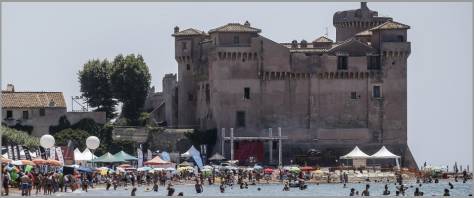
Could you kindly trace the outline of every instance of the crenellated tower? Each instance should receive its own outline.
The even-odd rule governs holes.
[[[358,33],[363,31],[377,26],[387,21],[392,20],[392,18],[388,17],[379,17],[377,11],[373,11],[368,8],[366,2],[361,2],[361,8],[353,10],[340,11],[336,12],[333,16],[333,24],[336,29],[336,41],[343,41],[352,37]]]
[[[175,27],[173,36],[175,37],[175,58],[178,64],[178,115],[177,126],[183,128],[195,128],[199,123],[196,118],[197,84],[194,75],[197,71],[199,65],[200,51],[200,47],[199,43],[205,39],[207,33],[191,28],[179,32],[179,27]]]

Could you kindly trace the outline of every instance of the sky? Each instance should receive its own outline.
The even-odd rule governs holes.
[[[80,95],[77,73],[85,62],[91,59],[113,59],[116,55],[133,53],[143,55],[152,75],[152,84],[157,91],[161,90],[161,80],[166,73],[177,73],[177,65],[174,59],[174,41],[172,35],[174,26],[179,26],[181,30],[191,27],[205,31],[232,22],[244,23],[247,19],[254,27],[262,29],[262,35],[277,42],[290,42],[294,39],[311,41],[327,32],[330,38],[335,40],[335,29],[332,23],[333,14],[337,11],[360,8],[359,2],[329,3],[316,2],[310,3],[29,3],[2,3],[1,15],[1,77],[2,89],[5,89],[7,83],[13,83],[17,91],[60,91],[64,93],[69,110],[71,110],[71,97]],[[472,3],[409,3],[405,2],[395,3],[369,2],[367,7],[378,12],[380,16],[389,16],[400,22],[412,26],[408,33],[408,39],[411,43],[412,51],[408,61],[408,144],[418,164],[447,165],[451,167],[456,160],[459,165],[472,165],[472,19]]]

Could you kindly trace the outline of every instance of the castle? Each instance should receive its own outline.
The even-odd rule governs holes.
[[[336,40],[322,36],[310,42],[303,40],[299,42],[295,40],[290,43],[278,43],[260,35],[261,30],[248,23],[230,23],[206,32],[191,28],[183,30],[175,27],[173,36],[175,40],[175,56],[178,66],[178,75],[168,73],[163,79],[162,101],[154,110],[155,119],[164,123],[170,128],[196,128],[204,130],[209,129],[234,128],[234,135],[255,137],[268,136],[268,128],[282,127],[282,134],[289,137],[283,143],[283,156],[285,165],[299,155],[306,155],[309,150],[319,150],[330,155],[324,158],[326,164],[337,163],[337,159],[357,145],[370,155],[384,145],[396,154],[402,156],[402,166],[407,167],[418,167],[407,145],[407,61],[411,47],[407,39],[407,31],[409,26],[395,21],[389,17],[379,17],[377,12],[369,9],[364,1],[359,9],[336,12],[333,17],[333,23],[336,29]],[[252,141],[235,145],[236,152],[245,153],[239,155],[242,159],[251,155],[266,156],[273,152],[262,149],[264,142]],[[258,157],[260,161],[268,162],[268,157]],[[219,137],[218,144],[224,141]],[[214,150],[221,152],[216,145]],[[277,149],[274,144],[270,149]]]

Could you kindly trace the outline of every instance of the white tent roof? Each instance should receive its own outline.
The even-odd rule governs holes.
[[[369,157],[374,158],[400,158],[400,156],[398,156],[392,153],[387,149],[386,148],[385,146],[381,146],[383,147],[378,151]]]
[[[359,146],[356,146],[352,151],[345,155],[340,157],[340,159],[361,159],[370,158],[370,156],[363,152],[357,147]]]
[[[74,151],[74,159],[77,161],[88,161],[93,159],[98,158],[97,156],[93,155],[91,151],[87,148],[81,153],[80,152],[77,148]],[[77,152],[78,150],[78,154]]]
[[[78,148],[75,148],[73,152],[74,152],[74,159],[77,161],[84,160],[84,158],[82,154]]]

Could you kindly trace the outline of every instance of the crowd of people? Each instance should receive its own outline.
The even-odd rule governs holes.
[[[79,189],[86,193],[90,188],[94,188],[98,185],[104,185],[106,191],[120,189],[129,190],[131,196],[137,195],[137,189],[143,187],[145,192],[151,191],[158,192],[161,186],[164,188],[168,196],[184,196],[183,192],[176,193],[175,184],[194,183],[196,193],[204,193],[204,185],[214,185],[219,182],[219,189],[221,193],[225,193],[227,188],[233,188],[248,189],[250,185],[254,185],[276,181],[282,185],[282,191],[288,191],[292,188],[299,190],[308,190],[307,181],[312,179],[313,175],[301,171],[295,172],[279,170],[277,174],[268,173],[260,170],[230,169],[217,170],[213,171],[209,174],[199,171],[183,171],[174,173],[170,171],[128,171],[124,172],[112,171],[108,171],[104,174],[97,171],[86,172],[77,170],[67,174],[59,169],[52,169],[45,171],[42,169],[35,168],[28,171],[21,170],[17,171],[10,171],[5,167],[2,174],[3,196],[7,196],[10,192],[10,188],[18,188],[22,196],[41,195],[52,195],[58,192],[72,192]],[[402,176],[399,173],[394,181],[396,191],[393,193],[397,196],[405,196],[408,188],[415,188],[413,196],[423,196],[425,193],[420,190],[423,183],[438,183],[438,179],[434,179],[430,177],[416,178],[417,186],[409,186],[404,185]],[[350,189],[349,196],[370,196],[370,180],[366,180],[367,184],[364,189],[357,190],[353,188]],[[389,188],[391,181],[379,181],[375,180],[374,182],[385,182],[384,191],[376,195],[391,195]],[[344,173],[340,175],[340,183],[344,183],[343,188],[346,188],[349,181],[347,175]],[[443,195],[450,196],[450,189],[454,189],[454,184],[450,182],[446,188]],[[461,178],[464,183],[471,178],[469,173],[464,172]],[[456,174],[455,178],[454,183],[458,182],[458,177]],[[265,186],[259,185],[258,189],[259,191]]]

